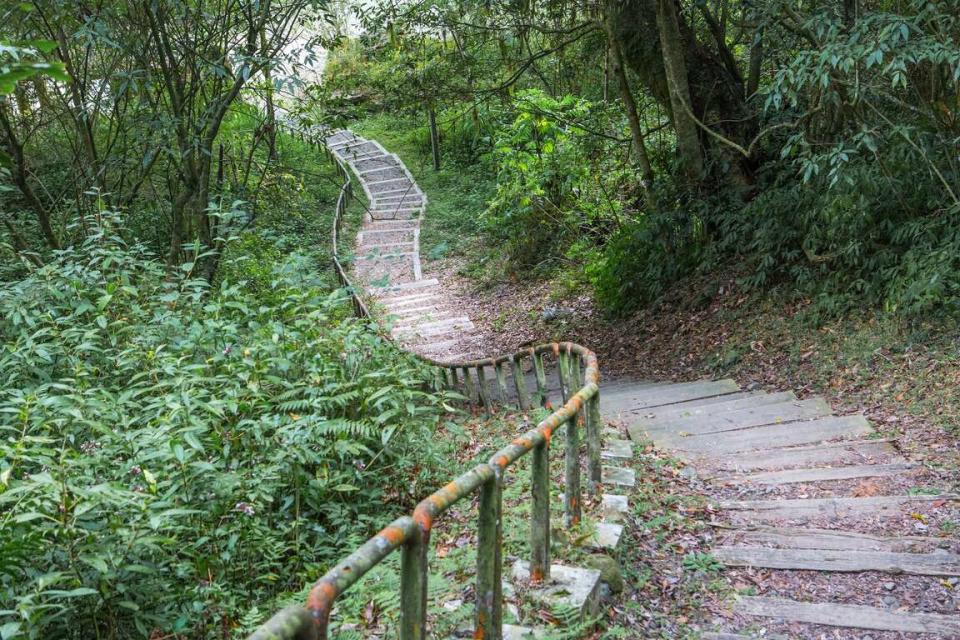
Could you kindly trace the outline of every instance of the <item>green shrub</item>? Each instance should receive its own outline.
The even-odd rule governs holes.
[[[337,555],[361,541],[386,519],[384,512],[406,506],[440,465],[429,443],[444,400],[429,391],[433,373],[356,321],[343,318],[343,293],[310,286],[310,264],[294,253],[276,267],[269,284],[277,304],[264,304],[241,282],[224,280],[214,288],[190,276],[190,265],[172,276],[144,246],[125,243],[108,223],[103,230],[20,281],[0,285],[0,633],[5,638],[119,638],[178,635],[199,638],[242,632],[259,621],[247,611],[257,602],[263,619],[283,593],[300,589],[306,576],[317,576]]]

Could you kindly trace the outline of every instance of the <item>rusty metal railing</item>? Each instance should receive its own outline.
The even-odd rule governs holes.
[[[599,371],[595,354],[581,345],[566,342],[545,344],[495,358],[451,363],[422,358],[438,368],[441,383],[462,393],[472,405],[493,409],[493,379],[500,403],[514,402],[523,411],[538,405],[550,407],[545,357],[555,360],[562,406],[483,463],[472,468],[420,502],[411,514],[396,519],[321,577],[311,589],[305,607],[292,606],[277,613],[254,633],[248,640],[327,640],[333,606],[339,596],[398,548],[401,552],[401,613],[400,636],[401,640],[425,640],[427,629],[428,555],[431,533],[438,517],[462,499],[479,494],[475,620],[474,638],[502,640],[502,490],[506,468],[527,454],[532,454],[529,576],[532,583],[542,583],[550,578],[550,488],[549,453],[552,436],[565,425],[565,468],[564,519],[569,526],[579,523],[581,517],[582,489],[580,470],[581,429],[586,441],[588,491],[598,494],[601,480],[601,422],[599,402]],[[304,140],[320,147],[337,165],[337,170],[344,181],[338,198],[333,231],[333,264],[340,284],[349,290],[357,314],[369,318],[369,309],[342,266],[337,248],[343,216],[353,194],[350,172],[343,162],[307,133],[297,132]],[[536,386],[536,396],[528,392],[524,363],[528,361]],[[506,368],[513,379],[513,389],[508,388]]]

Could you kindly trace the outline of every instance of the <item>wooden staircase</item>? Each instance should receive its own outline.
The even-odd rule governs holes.
[[[728,623],[702,636],[713,640],[755,638],[895,638],[906,632],[921,637],[960,638],[960,600],[955,599],[940,607],[916,607],[896,596],[921,586],[931,590],[953,590],[960,575],[959,540],[929,535],[934,523],[960,520],[960,501],[954,493],[927,495],[903,488],[923,484],[923,468],[905,458],[892,442],[881,439],[863,415],[836,416],[822,398],[798,400],[792,392],[771,393],[741,390],[732,379],[673,384],[623,385],[604,390],[601,405],[605,418],[624,423],[633,442],[649,442],[687,461],[704,480],[719,507],[713,556],[727,567],[730,577],[761,578],[749,581],[756,593],[739,595],[733,604]],[[844,589],[831,589],[843,577]]]

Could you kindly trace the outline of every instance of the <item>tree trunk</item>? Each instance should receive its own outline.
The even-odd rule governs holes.
[[[746,147],[759,131],[758,111],[745,100],[745,84],[739,73],[733,74],[723,60],[729,60],[728,52],[716,52],[726,46],[724,41],[700,42],[697,31],[687,23],[683,16],[676,13],[676,6],[671,3],[672,24],[679,32],[679,42],[686,75],[690,109],[697,118],[729,139]],[[661,44],[658,6],[662,0],[624,0],[610,4],[614,28],[624,62],[675,122],[673,99],[667,77],[665,52]],[[709,163],[718,169],[713,179],[738,184],[751,183],[753,173],[764,158],[747,159],[715,142],[709,135],[699,135],[700,158],[720,156],[721,161]]]
[[[698,180],[703,176],[704,166],[697,125],[692,116],[692,104],[683,52],[683,48],[674,0],[657,0],[657,19],[659,38],[663,55],[663,62],[670,99],[673,123],[676,131],[679,151],[684,169],[690,178]]]
[[[660,209],[653,189],[654,175],[651,163],[649,158],[636,104],[622,62],[622,55],[612,27],[612,18],[608,17],[606,21],[608,40],[608,50],[607,57],[610,62],[611,70],[616,78],[619,85],[621,97],[624,104],[631,132],[632,145],[640,166],[641,174],[641,185],[647,205],[652,213]]]
[[[265,88],[266,118],[266,135],[268,146],[268,158],[270,162],[276,162],[278,158],[277,147],[277,142],[276,120],[274,100],[274,90],[270,65],[268,64],[264,66],[263,73]],[[260,45],[261,51],[268,51],[268,46],[267,36],[265,30],[260,30]]]
[[[745,99],[749,100],[755,95],[759,88],[760,77],[762,69],[762,63],[764,55],[763,40],[763,28],[761,27],[756,34],[756,38],[751,47],[750,53],[749,72],[745,90]]]
[[[435,107],[431,104],[428,108],[428,114],[430,134],[432,157],[433,168],[436,172],[440,170],[440,145],[439,132],[436,119]]]
[[[57,249],[61,247],[58,237],[53,229],[48,211],[34,191],[29,181],[25,157],[23,151],[23,144],[17,137],[7,112],[6,105],[0,102],[0,122],[12,165],[11,174],[12,180],[36,215],[45,243],[52,249]]]

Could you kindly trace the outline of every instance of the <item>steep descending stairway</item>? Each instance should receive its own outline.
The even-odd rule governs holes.
[[[326,137],[327,148],[348,165],[356,175],[369,203],[362,227],[357,237],[354,273],[382,310],[377,316],[386,322],[393,336],[404,348],[440,361],[458,361],[480,357],[475,338],[475,327],[468,316],[464,315],[439,280],[423,277],[420,256],[420,225],[428,200],[399,157],[386,151],[378,142],[362,138],[347,130],[337,130]]]
[[[794,394],[743,391],[731,380],[674,383],[626,382],[602,386],[601,406],[605,419],[626,425],[633,442],[650,442],[690,462],[718,500],[715,558],[727,566],[733,581],[751,586],[703,638],[738,640],[749,638],[960,638],[960,554],[959,541],[931,536],[929,530],[938,523],[960,522],[960,501],[956,494],[930,495],[908,491],[904,478],[921,485],[923,469],[903,457],[892,442],[881,440],[864,416],[836,416],[822,399],[798,400]],[[327,136],[327,147],[354,170],[370,204],[357,240],[356,275],[381,308],[394,337],[407,348],[429,357],[450,362],[479,357],[475,328],[436,279],[423,279],[419,248],[420,223],[427,199],[400,160],[377,143],[340,130]],[[608,551],[616,548],[628,518],[628,495],[636,480],[623,463],[633,456],[632,444],[617,432],[605,434],[602,513],[592,547]],[[551,573],[571,583],[554,582],[544,595],[589,612],[597,603],[599,572],[556,565]],[[481,389],[464,389],[480,399],[499,394],[506,400],[506,385],[492,369],[481,378]],[[540,637],[539,631],[505,625],[505,638]],[[518,562],[510,575],[513,582],[523,581],[525,566]]]
[[[938,525],[960,521],[960,496],[953,494],[929,495],[907,490],[923,483],[923,469],[904,458],[891,441],[881,440],[863,415],[836,416],[821,398],[798,400],[793,394],[741,390],[732,380],[653,385],[626,385],[604,393],[601,404],[605,417],[625,423],[632,441],[651,442],[691,463],[717,498],[721,516],[715,524],[719,544],[712,552],[737,581],[750,585],[755,594],[739,596],[726,623],[702,637],[717,640],[756,638],[960,638],[960,540],[930,535]]]

